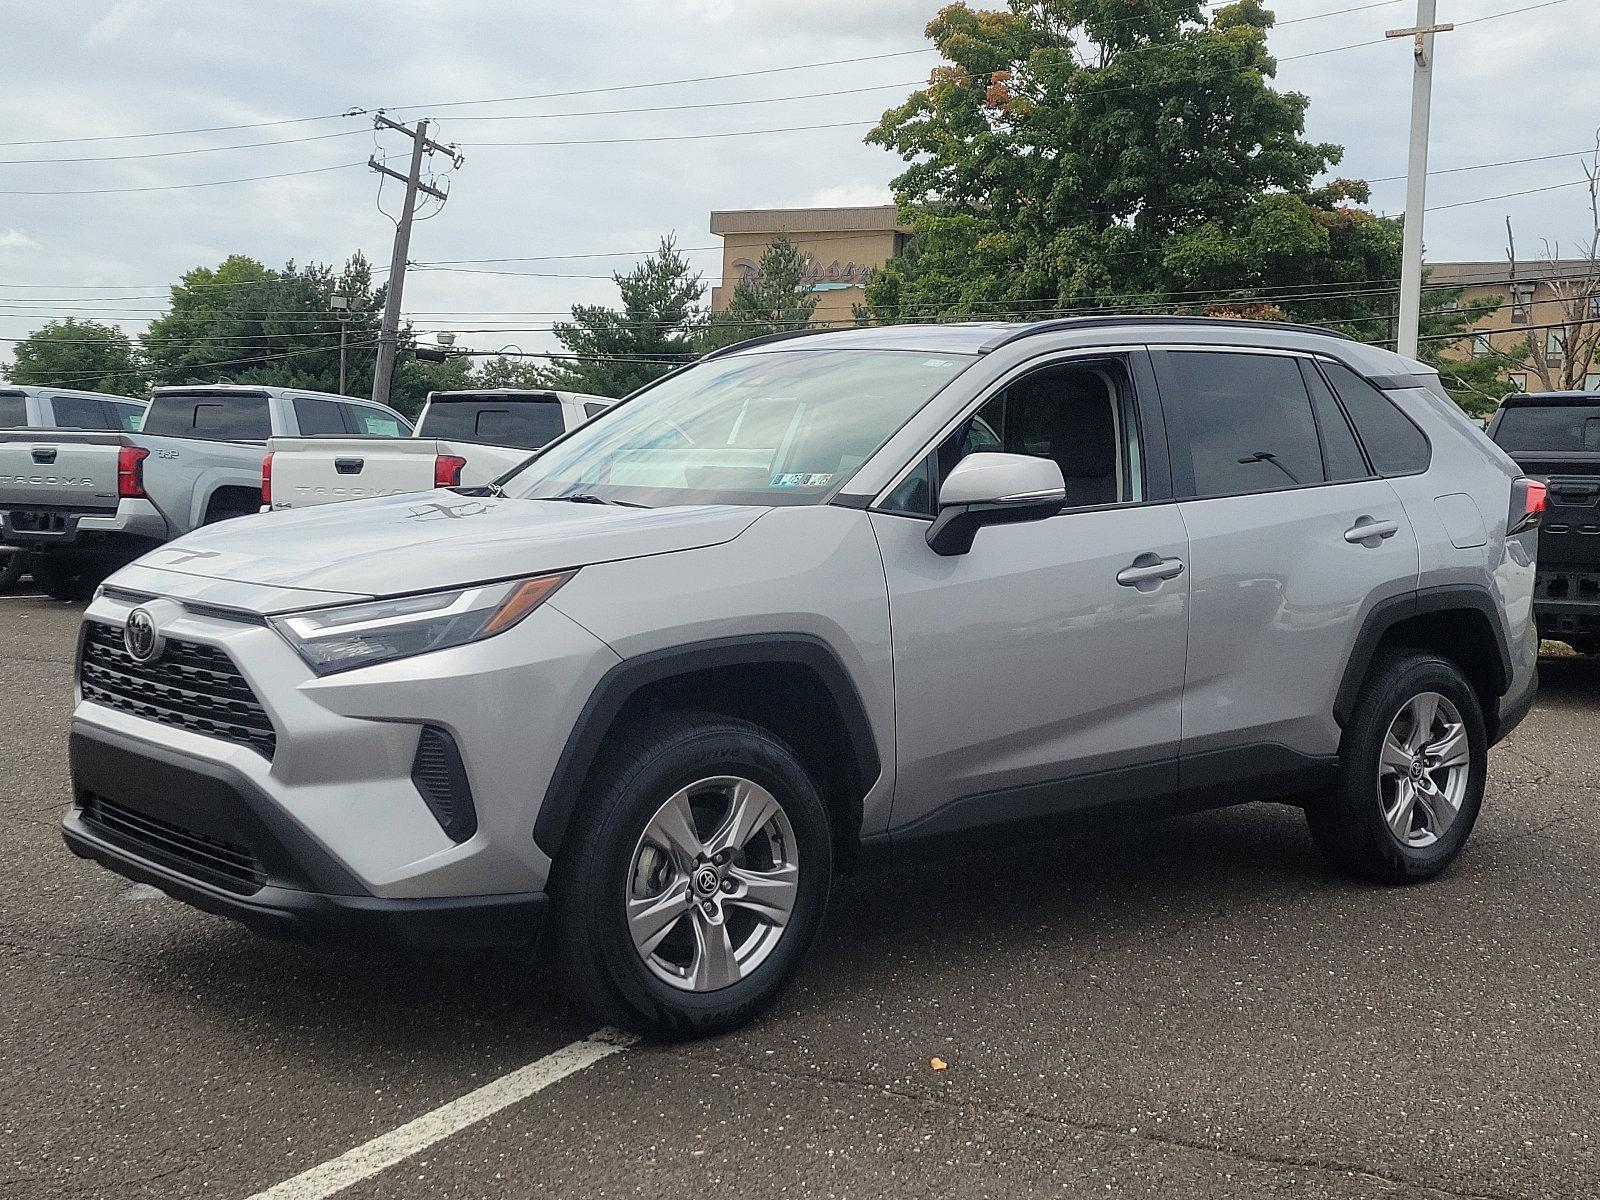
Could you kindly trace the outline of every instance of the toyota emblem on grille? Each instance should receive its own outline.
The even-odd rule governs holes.
[[[164,640],[158,631],[154,619],[148,610],[141,607],[131,611],[123,631],[123,641],[126,651],[137,663],[150,663],[159,658],[164,647]]]

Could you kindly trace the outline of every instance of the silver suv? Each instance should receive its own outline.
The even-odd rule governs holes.
[[[1482,805],[1487,750],[1525,715],[1535,694],[1534,557],[1543,493],[1453,405],[1428,367],[1324,332],[1284,325],[1130,317],[854,330],[747,342],[668,375],[483,489],[460,488],[239,519],[157,549],[109,580],[85,614],[71,745],[75,798],[64,828],[71,850],[204,909],[270,932],[446,945],[529,942],[547,924],[563,978],[588,1010],[651,1035],[681,1036],[734,1027],[774,1000],[818,929],[836,871],[1135,807],[1162,814],[1268,799],[1302,805],[1317,843],[1343,869],[1397,885],[1433,877],[1460,853]]]

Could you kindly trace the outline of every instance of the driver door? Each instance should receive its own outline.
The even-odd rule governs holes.
[[[898,769],[890,829],[897,842],[1034,819],[1125,801],[1170,802],[1176,790],[1189,597],[1187,534],[1171,495],[1162,422],[1147,355],[1142,352],[1059,359],[1009,380],[884,497],[871,517],[887,572],[893,642]],[[1050,519],[980,529],[969,553],[941,558],[926,545],[940,478],[965,454],[980,449],[1041,455],[1057,460],[1067,486],[1068,508]],[[1164,563],[1157,579],[1129,571]]]

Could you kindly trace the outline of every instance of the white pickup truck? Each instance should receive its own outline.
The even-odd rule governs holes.
[[[497,389],[431,393],[411,438],[375,442],[369,438],[272,438],[263,472],[262,503],[267,509],[290,509],[455,486],[481,486],[501,476],[549,442],[594,417],[616,402],[609,398],[569,392]]]
[[[34,429],[136,430],[147,406],[144,401],[122,396],[65,388],[0,384],[0,430]],[[26,571],[27,553],[0,543],[0,592],[14,585]]]
[[[161,543],[208,523],[257,512],[267,440],[275,434],[328,434],[402,438],[412,432],[408,421],[391,409],[362,400],[298,389],[236,385],[206,385],[157,388],[137,432],[34,430],[0,430],[0,543],[29,551],[32,577],[45,593],[63,599],[82,598],[97,577]]]

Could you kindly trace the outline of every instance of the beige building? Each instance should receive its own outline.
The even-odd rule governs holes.
[[[1476,323],[1471,337],[1459,345],[1459,353],[1472,355],[1517,354],[1532,344],[1522,363],[1509,372],[1513,387],[1528,391],[1557,390],[1567,386],[1600,392],[1600,360],[1581,371],[1567,361],[1566,326],[1577,318],[1584,322],[1582,338],[1588,340],[1600,331],[1587,322],[1600,322],[1600,285],[1596,266],[1583,260],[1521,263],[1514,281],[1507,260],[1429,264],[1427,286],[1462,287],[1462,303],[1500,296],[1500,306]]]
[[[812,286],[818,300],[813,320],[819,324],[852,325],[854,305],[864,302],[864,282],[869,271],[881,266],[902,249],[911,229],[898,223],[894,205],[865,207],[718,211],[711,214],[710,231],[723,238],[722,283],[712,289],[711,306],[714,312],[725,308],[738,281],[756,273],[760,256],[777,234],[784,234],[810,258]]]
[[[1459,354],[1510,354],[1534,338],[1533,353],[1509,374],[1513,386],[1525,390],[1553,390],[1568,385],[1600,391],[1600,359],[1577,379],[1567,361],[1562,324],[1578,311],[1600,323],[1600,271],[1581,260],[1521,265],[1514,283],[1506,261],[1430,263],[1427,285],[1463,287],[1463,302],[1499,295],[1503,303],[1478,323],[1473,334],[1459,345]],[[724,309],[738,280],[755,273],[761,254],[776,235],[783,233],[810,259],[817,304],[815,323],[844,326],[853,323],[853,307],[863,301],[866,274],[903,249],[911,230],[899,222],[893,205],[860,207],[720,211],[711,213],[710,230],[723,239],[722,283],[711,291],[713,311]]]

